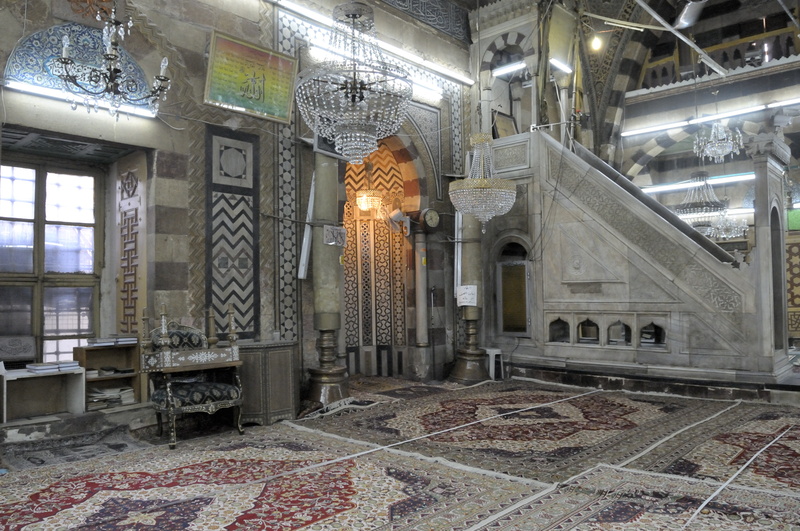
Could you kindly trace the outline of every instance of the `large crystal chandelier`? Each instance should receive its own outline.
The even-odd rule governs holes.
[[[482,232],[486,232],[486,224],[491,218],[507,213],[512,207],[516,198],[516,187],[514,183],[508,180],[494,177],[494,168],[492,159],[491,136],[487,133],[472,134],[473,158],[468,177],[459,181],[451,182],[449,189],[449,196],[456,209],[463,214],[469,214],[478,219],[482,225]]]
[[[743,147],[743,140],[742,135],[738,128],[731,131],[724,127],[721,122],[715,121],[712,125],[710,133],[708,137],[698,134],[695,139],[694,146],[694,151],[701,159],[706,158],[712,160],[716,163],[722,163],[725,156],[729,155],[738,154]]]
[[[358,1],[336,6],[333,11],[334,23],[330,33],[329,51],[337,57],[307,69],[299,73],[296,85],[296,97],[299,111],[308,127],[334,143],[336,151],[352,164],[361,164],[366,156],[378,148],[377,141],[396,132],[406,118],[408,105],[412,95],[412,85],[405,70],[386,62],[374,36],[374,15],[371,7]]]
[[[125,74],[120,66],[120,43],[133,25],[130,19],[124,22],[116,19],[116,6],[114,3],[110,15],[105,15],[99,10],[95,18],[104,24],[102,36],[104,50],[101,58],[102,68],[76,62],[70,57],[72,45],[67,34],[62,37],[62,54],[54,63],[54,73],[62,80],[63,88],[70,96],[69,100],[74,111],[81,101],[89,112],[105,106],[113,116],[117,114],[123,105],[147,107],[153,114],[157,114],[160,101],[164,100],[171,85],[170,79],[166,75],[168,61],[166,57],[162,59],[160,73],[155,77],[152,87],[148,87],[135,78]]]
[[[727,215],[728,206],[726,202],[719,199],[708,181],[708,172],[704,171],[693,172],[691,177],[695,186],[689,188],[682,202],[675,207],[675,212],[696,230],[708,238],[721,239],[741,238],[746,234],[748,227],[746,221],[735,221]]]

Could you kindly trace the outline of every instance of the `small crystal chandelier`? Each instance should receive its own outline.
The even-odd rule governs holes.
[[[296,87],[297,104],[304,121],[315,133],[333,142],[337,151],[352,164],[361,164],[366,156],[377,149],[379,140],[395,133],[405,120],[412,95],[412,85],[405,70],[386,62],[374,38],[374,15],[371,7],[358,1],[336,6],[333,11],[334,24],[330,34],[329,50],[338,57],[302,71],[298,76]]]
[[[710,228],[707,237],[717,240],[727,240],[744,238],[749,228],[746,219],[735,220],[726,215],[717,216],[710,224]]]
[[[708,171],[699,171],[692,174],[692,180],[696,185],[688,189],[686,195],[681,203],[675,207],[675,212],[696,230],[708,238],[721,239],[741,238],[746,234],[748,227],[745,220],[738,222],[730,218],[727,214],[728,206],[726,202],[719,199],[708,181]]]
[[[367,161],[365,169],[367,180],[367,188],[356,191],[356,203],[359,209],[363,211],[367,211],[380,208],[383,202],[384,194],[380,191],[374,188],[372,181],[372,163]]]
[[[88,111],[96,110],[100,107],[107,107],[111,116],[116,116],[123,105],[146,106],[153,114],[157,114],[160,101],[165,100],[172,81],[166,76],[168,61],[166,57],[162,59],[160,73],[155,78],[151,88],[145,86],[135,78],[125,75],[120,67],[120,43],[129,32],[133,24],[129,17],[125,23],[116,19],[116,4],[113,4],[110,16],[98,11],[96,19],[104,24],[102,36],[104,49],[102,56],[103,68],[75,62],[70,56],[71,44],[67,35],[62,37],[62,54],[54,63],[54,73],[62,80],[63,88],[70,96],[69,100],[74,111],[77,107],[80,99]]]
[[[707,138],[700,134],[696,136],[694,144],[694,151],[701,159],[707,158],[716,163],[722,163],[726,155],[738,154],[743,147],[743,140],[742,135],[737,127],[731,132],[723,126],[721,122],[715,121],[712,125],[710,134]]]
[[[451,182],[449,189],[449,196],[456,209],[463,214],[472,215],[482,223],[482,232],[486,233],[486,224],[491,218],[507,213],[512,207],[516,198],[516,187],[514,183],[508,180],[494,177],[494,171],[491,146],[491,136],[487,133],[478,133],[471,136],[471,142],[474,149],[472,163],[468,177],[459,181]]]

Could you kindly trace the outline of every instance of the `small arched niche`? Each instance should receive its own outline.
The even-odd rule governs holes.
[[[599,326],[593,321],[588,318],[578,323],[577,330],[578,335],[577,337],[578,343],[587,344],[599,344]]]
[[[640,345],[644,347],[664,347],[666,344],[666,338],[664,329],[652,322],[651,322],[640,329]]]
[[[558,318],[549,324],[549,332],[548,341],[551,342],[570,343],[570,327],[568,323],[560,318]]]
[[[608,344],[611,345],[616,345],[631,346],[631,327],[620,320],[618,320],[609,326],[607,330]]]

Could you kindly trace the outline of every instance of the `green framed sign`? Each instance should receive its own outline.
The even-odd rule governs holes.
[[[293,57],[253,45],[215,31],[212,36],[204,99],[205,103],[250,115],[288,124],[291,120],[292,107],[294,99],[294,84],[297,71],[297,59]]]

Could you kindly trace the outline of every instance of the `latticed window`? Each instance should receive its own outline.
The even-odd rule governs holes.
[[[0,166],[0,319],[4,324],[1,335],[36,337],[45,362],[72,358],[72,347],[85,344],[86,338],[94,335],[96,306],[99,288],[98,253],[100,230],[96,222],[103,217],[98,213],[98,187],[101,183],[99,176],[87,171],[66,170],[45,165],[21,164]]]

